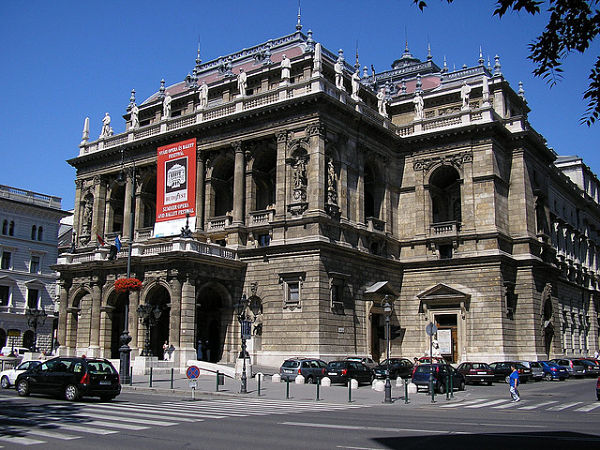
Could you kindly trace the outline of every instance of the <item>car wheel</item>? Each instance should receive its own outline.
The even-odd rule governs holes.
[[[0,382],[2,389],[6,389],[10,387],[10,383],[8,378],[7,376],[3,376]]]
[[[552,375],[549,373],[544,375],[544,380],[547,381],[552,381]]]
[[[488,386],[492,386],[493,382],[492,381],[488,381],[487,384]]]
[[[445,385],[443,383],[439,383],[437,389],[438,393],[440,394],[444,394],[446,392]]]
[[[77,400],[79,396],[79,392],[77,386],[73,385],[74,384],[70,384],[66,386],[65,391],[65,399],[68,401],[75,401]]]
[[[306,379],[306,384],[313,384],[314,382],[314,380],[312,376],[308,376]]]
[[[464,391],[466,386],[464,381],[461,380],[459,384],[459,389],[460,391]]]
[[[18,382],[16,390],[17,390],[18,395],[23,397],[28,396],[30,395],[30,391],[29,388],[28,383],[26,380],[22,380]]]

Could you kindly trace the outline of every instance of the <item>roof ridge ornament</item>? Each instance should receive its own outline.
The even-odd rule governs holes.
[[[483,66],[484,64],[484,59],[482,53],[482,48],[480,45],[479,50],[479,58],[478,60],[479,66]]]
[[[501,76],[502,76],[501,69],[500,59],[499,55],[496,54],[494,58],[495,62],[494,67],[494,77]]]
[[[305,52],[309,53],[313,53],[315,49],[315,42],[313,38],[313,33],[311,29],[309,29],[307,33],[306,47]]]
[[[89,139],[89,117],[86,117],[84,121],[84,125],[82,135],[82,139],[80,145],[85,145],[88,143]]]
[[[432,60],[431,47],[430,43],[428,43],[427,48],[427,61],[431,61]]]
[[[164,78],[162,79],[161,79],[159,91],[159,97],[161,100],[162,101],[165,97],[165,82]]]
[[[298,0],[298,11],[297,20],[296,29],[299,33],[302,29],[301,20],[301,11],[300,0]]]
[[[131,91],[131,95],[129,101],[129,103],[126,110],[129,112],[135,104],[136,103],[135,90],[136,89],[132,89]]]

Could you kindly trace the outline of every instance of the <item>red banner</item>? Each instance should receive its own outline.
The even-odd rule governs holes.
[[[157,148],[157,188],[156,211],[156,222],[163,222],[185,218],[187,213],[191,217],[195,217],[196,177],[196,139],[190,139]]]

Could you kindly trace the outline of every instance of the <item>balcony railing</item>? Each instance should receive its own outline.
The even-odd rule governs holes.
[[[460,229],[460,223],[456,221],[450,221],[446,222],[431,223],[430,227],[430,235],[434,237],[454,236],[457,235]]]
[[[223,230],[227,227],[231,225],[232,221],[232,217],[228,215],[224,215],[226,216],[221,216],[215,217],[208,219],[208,231],[218,231]]]
[[[374,217],[367,217],[367,226],[368,230],[373,232],[374,231],[384,232],[385,230],[385,221],[379,219]]]
[[[273,221],[274,219],[275,210],[270,209],[268,210],[262,210],[250,212],[249,214],[251,218],[251,226],[266,225]]]

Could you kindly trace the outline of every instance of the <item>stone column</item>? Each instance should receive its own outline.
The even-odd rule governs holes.
[[[182,285],[181,306],[180,335],[180,348],[179,361],[180,365],[184,364],[190,359],[197,359],[195,336],[196,313],[195,298],[195,286],[189,275],[184,280]]]
[[[104,231],[105,206],[106,202],[106,182],[97,175],[94,179],[94,191],[93,218],[91,232],[91,241],[97,242],[97,236],[103,237]]]
[[[128,323],[129,333],[132,339],[129,345],[132,351],[132,360],[134,356],[139,354],[139,350],[141,346],[138,343],[138,330],[139,322],[137,313],[137,309],[139,305],[140,297],[140,291],[134,292],[129,292],[129,300]]]
[[[324,211],[326,185],[327,181],[325,175],[326,171],[325,166],[325,129],[322,123],[318,122],[313,124],[308,125],[306,130],[309,140],[309,158],[307,170],[308,185],[307,190],[308,210],[315,210]]]
[[[111,351],[112,323],[112,314],[114,310],[113,306],[106,305],[100,308],[100,342],[99,344],[100,348],[99,357],[107,358],[111,358]]]
[[[170,313],[169,336],[169,343],[173,345],[178,351],[180,347],[181,310],[181,306],[182,284],[179,278],[178,279],[179,274],[175,274],[169,281],[171,288],[171,302]]]
[[[135,203],[135,207],[134,226],[134,241],[135,239],[135,232],[143,227],[143,216],[142,212],[144,208],[143,203],[143,197],[141,191],[142,186],[138,185],[136,189]]]
[[[59,290],[59,309],[58,332],[58,337],[57,335],[58,342],[61,347],[66,347],[67,343],[67,321],[68,296],[67,281],[61,278],[59,281],[60,292]]]
[[[355,217],[356,222],[359,223],[366,224],[366,221],[364,205],[365,194],[364,179],[365,178],[364,167],[365,160],[363,152],[359,151],[357,154],[359,160],[358,163],[358,177],[356,189],[356,198],[354,199]]]
[[[286,172],[287,174],[286,154],[288,135],[288,130],[277,132],[276,136],[277,142],[276,171],[275,215],[276,219],[282,219],[286,216],[287,187]]]
[[[123,227],[122,232],[123,240],[129,241],[131,238],[130,234],[131,214],[131,200],[133,189],[133,178],[131,172],[128,171],[125,189],[124,208]]]
[[[80,208],[82,199],[81,197],[83,184],[83,180],[78,179],[74,181],[76,185],[75,198],[73,220],[73,232],[77,233],[77,237],[79,237],[80,231],[79,226],[81,210]]]
[[[205,162],[204,155],[198,151],[197,155],[196,182],[196,200],[195,204],[196,212],[196,230],[204,230],[204,200],[205,178]]]
[[[237,141],[232,144],[235,154],[234,176],[233,209],[233,224],[243,224],[244,205],[245,201],[244,190],[245,166],[245,161],[242,142],[241,141]]]
[[[99,356],[100,342],[100,318],[101,298],[102,290],[99,281],[95,280],[92,284],[92,293],[91,310],[90,314],[91,318],[90,327],[90,331],[89,356]]]

